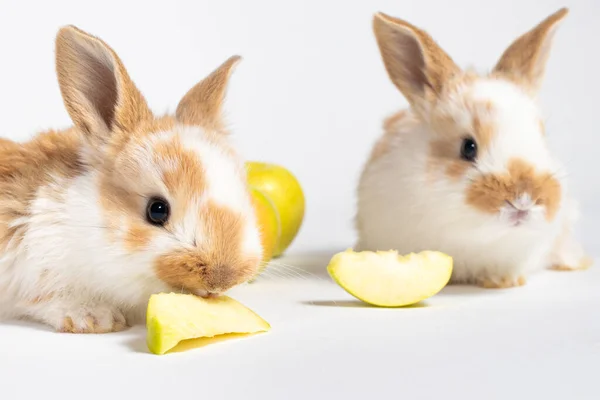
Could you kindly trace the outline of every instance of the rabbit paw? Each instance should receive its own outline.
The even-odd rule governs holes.
[[[516,287],[526,285],[526,278],[523,276],[505,276],[503,277],[488,277],[480,281],[480,285],[485,288],[494,288],[499,289]]]
[[[57,323],[55,327],[59,332],[72,333],[104,333],[115,332],[124,330],[127,326],[126,320],[123,314],[119,310],[102,305],[91,308],[81,308],[77,310],[66,311],[62,317]]]
[[[589,257],[584,257],[580,262],[573,265],[570,265],[566,263],[556,263],[551,266],[550,269],[560,271],[569,271],[584,270],[589,268],[593,264],[593,260]]]

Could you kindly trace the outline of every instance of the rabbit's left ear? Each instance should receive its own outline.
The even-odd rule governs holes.
[[[241,60],[240,56],[235,55],[229,58],[218,67],[208,76],[197,84],[186,93],[179,103],[176,112],[176,117],[181,123],[200,126],[210,129],[218,130],[222,130],[223,126],[222,115],[222,108],[226,93],[230,76],[234,68]]]
[[[563,8],[549,16],[535,27],[518,38],[507,48],[500,58],[493,71],[513,81],[526,89],[530,94],[535,95],[539,90],[544,77],[545,67],[550,54],[553,37],[561,21],[565,18],[568,13],[568,8]]]

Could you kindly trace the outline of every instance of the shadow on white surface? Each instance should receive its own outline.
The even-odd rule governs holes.
[[[316,301],[301,301],[300,303],[305,305],[323,307],[335,307],[356,308],[369,308],[374,307],[358,300],[318,300]]]
[[[124,346],[130,351],[137,353],[151,354],[149,351],[146,341],[146,328],[140,325],[129,328],[128,331],[128,335],[127,339],[123,342]]]
[[[37,330],[37,331],[54,332],[54,330],[49,326],[44,324],[31,321],[23,320],[5,320],[7,321],[2,321],[2,325],[9,326],[16,328],[21,328]]]
[[[489,294],[495,291],[492,289],[488,289],[480,287],[473,285],[468,285],[448,284],[440,293],[440,294],[452,296],[459,296],[480,294]]]
[[[414,304],[401,307],[379,307],[368,304],[358,300],[321,300],[317,301],[304,301],[300,303],[311,306],[328,307],[335,307],[358,308],[396,308],[400,309],[421,308],[427,307],[429,306],[425,301]]]

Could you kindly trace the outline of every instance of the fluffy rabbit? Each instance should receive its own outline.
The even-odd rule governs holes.
[[[149,295],[162,291],[182,291],[203,296],[217,295],[252,278],[257,272],[262,259],[260,234],[247,186],[243,162],[228,142],[228,133],[220,114],[230,73],[240,58],[233,56],[181,98],[174,115],[154,116],[115,52],[103,41],[69,25],[59,30],[56,39],[56,68],[61,93],[74,127],[64,131],[45,131],[22,145],[3,139],[0,144],[0,315],[5,318],[25,318],[44,323],[64,332],[95,333],[118,331],[143,316]]]
[[[374,17],[373,28],[388,76],[409,102],[410,107],[388,118],[384,124],[384,133],[374,146],[359,181],[356,223],[358,237],[357,250],[382,250],[397,249],[403,253],[438,249],[454,257],[455,265],[452,282],[477,284],[486,287],[502,288],[523,285],[531,273],[542,268],[577,269],[588,266],[590,261],[572,235],[572,228],[578,212],[564,180],[564,170],[549,151],[545,140],[544,125],[536,100],[551,47],[552,36],[568,11],[562,8],[512,43],[489,74],[481,75],[460,69],[427,33],[405,21],[379,13]]]

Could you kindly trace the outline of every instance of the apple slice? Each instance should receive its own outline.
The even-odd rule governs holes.
[[[432,251],[424,251],[417,254],[412,253],[405,256],[399,255],[397,251],[381,251],[373,252],[369,251],[355,252],[350,249],[333,256],[327,268],[329,273],[336,283],[353,296],[360,300],[373,305],[384,307],[399,307],[415,304],[438,293],[449,282],[453,267],[453,259],[444,253]]]
[[[249,334],[270,331],[270,325],[254,312],[232,298],[225,296],[205,299],[192,295],[172,293],[159,293],[151,296],[147,307],[147,344],[150,351],[155,354],[163,354],[172,349],[180,342],[187,339],[208,338],[226,334]]]

